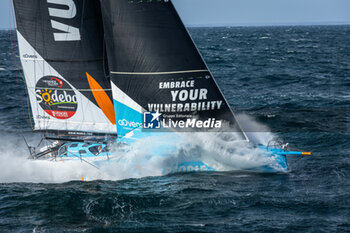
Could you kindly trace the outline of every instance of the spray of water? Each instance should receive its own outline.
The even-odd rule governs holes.
[[[0,182],[24,182],[47,183],[58,183],[73,180],[81,180],[82,178],[87,172],[97,178],[99,175],[100,171],[86,164],[80,162],[70,163],[43,161],[35,161],[27,159],[29,154],[29,152],[22,138],[15,135],[12,136],[2,137],[2,142],[0,146],[1,155],[0,156],[1,161],[0,164]]]
[[[174,166],[185,161],[201,161],[210,165],[213,169],[221,171],[244,170],[254,167],[275,164],[273,158],[261,156],[261,151],[251,146],[251,144],[241,140],[237,140],[238,136],[234,133],[182,133],[176,134],[160,135],[156,134],[152,137],[146,138],[139,140],[133,144],[131,149],[126,152],[116,152],[111,160],[107,162],[102,162],[98,164],[99,169],[79,160],[75,161],[62,162],[48,161],[38,161],[28,160],[28,151],[25,145],[17,135],[12,137],[3,137],[0,147],[1,154],[0,173],[0,182],[26,182],[59,183],[74,180],[117,180],[142,177],[163,175],[168,172],[164,170],[165,167]],[[264,129],[259,131],[267,133],[253,133],[251,129],[247,134],[254,143],[266,144],[275,136]],[[263,127],[247,116],[241,115],[238,117],[243,128],[248,124],[251,128],[253,124],[256,129]]]
[[[184,148],[187,152],[187,156],[194,156],[194,159],[198,159],[211,166],[214,169],[220,171],[225,171],[246,170],[259,167],[266,165],[270,165],[274,163],[273,158],[264,156],[261,156],[261,151],[245,141],[239,140],[237,134],[233,133],[217,133],[203,134],[198,133],[194,134],[183,135],[183,137],[187,137],[189,141],[191,138],[191,143]],[[194,148],[200,148],[196,150],[202,152],[198,154],[193,154]]]

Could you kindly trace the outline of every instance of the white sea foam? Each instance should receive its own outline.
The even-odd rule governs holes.
[[[14,137],[2,137],[2,142],[0,146],[1,155],[0,156],[1,161],[0,166],[0,182],[36,182],[51,183],[64,182],[72,180],[81,180],[86,173],[93,174],[92,177],[98,178],[100,171],[90,166],[90,165],[79,162],[73,163],[67,163],[43,161],[35,161],[27,159],[29,153],[22,139],[19,137],[12,136]]]
[[[181,135],[188,138],[184,141],[192,142],[183,147],[189,156],[193,156],[193,159],[198,159],[209,165],[214,169],[220,171],[224,171],[245,170],[260,167],[266,165],[270,165],[274,164],[274,159],[269,157],[261,156],[261,150],[254,148],[250,144],[245,141],[237,139],[237,133],[197,133],[193,134]],[[201,153],[196,154],[197,150]]]
[[[144,139],[134,144],[132,152],[122,153],[118,154],[117,158],[110,161],[99,164],[99,169],[83,161],[78,160],[74,161],[68,161],[62,162],[38,160],[33,161],[28,159],[29,152],[21,138],[14,136],[9,138],[3,136],[0,148],[1,153],[0,157],[1,161],[0,166],[0,183],[17,182],[52,183],[58,183],[84,179],[85,181],[98,180],[118,180],[130,178],[137,178],[149,176],[158,176],[162,174],[162,162],[165,158],[161,156],[151,157],[148,149],[154,145],[153,140],[159,140],[156,138],[148,139]]]
[[[174,134],[165,135],[163,134],[156,134],[152,137],[139,140],[133,144],[131,151],[122,153],[118,152],[112,160],[98,164],[98,169],[84,162],[78,161],[61,162],[47,161],[38,161],[28,160],[28,151],[22,139],[17,136],[9,137],[2,136],[2,143],[0,146],[1,153],[0,157],[1,161],[0,166],[0,182],[29,182],[58,183],[76,180],[118,180],[162,175],[167,171],[163,168],[171,165],[178,164],[184,161],[202,161],[216,170],[223,171],[242,170],[261,166],[274,164],[273,158],[261,156],[261,151],[252,147],[244,141],[236,140],[237,134],[233,133],[181,133],[174,137]],[[265,144],[275,136],[268,132],[267,129],[253,121],[248,116],[240,115],[238,117],[243,128],[247,126],[263,129],[265,132],[256,133],[250,132],[247,133],[251,140],[257,143]],[[168,147],[167,151],[163,150]]]

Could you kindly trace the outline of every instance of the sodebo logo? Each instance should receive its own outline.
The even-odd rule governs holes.
[[[53,76],[45,76],[38,81],[36,85],[36,93],[37,101],[41,108],[48,114],[55,118],[60,119],[68,119],[72,117],[76,113],[78,105],[77,97],[74,91],[70,86],[70,85],[63,80],[57,77]]]
[[[120,126],[132,128],[140,128],[138,127],[142,128],[143,126],[143,124],[138,122],[129,122],[128,120],[124,119],[123,120],[119,120],[118,123]]]

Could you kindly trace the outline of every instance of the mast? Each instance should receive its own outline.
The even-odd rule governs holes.
[[[100,0],[13,0],[16,18],[18,41],[21,61],[26,82],[34,121],[34,131],[54,132],[60,134],[83,135],[97,135],[116,134],[115,125],[115,116],[110,81],[106,76],[105,55]]]
[[[114,103],[115,109],[118,135],[122,136],[143,124],[143,112],[162,112],[163,122],[178,122],[182,121],[191,123],[184,130],[191,128],[192,131],[199,132],[211,130],[232,130],[238,132],[242,139],[247,139],[240,127],[228,103],[221,92],[170,0],[155,1],[103,0],[102,1],[102,12]],[[203,124],[196,124],[197,121],[210,122],[208,127],[203,127]]]

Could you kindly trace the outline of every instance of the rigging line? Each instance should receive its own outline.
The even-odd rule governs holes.
[[[37,148],[40,146],[44,139],[44,137],[42,137],[40,141],[36,147]]]
[[[102,170],[93,164],[84,159],[79,155],[77,155],[74,153],[72,153],[72,155],[78,158],[83,162],[84,162],[97,169],[100,171]]]
[[[28,149],[30,148],[29,144],[28,144],[26,139],[23,134],[21,135]]]
[[[109,73],[114,74],[134,75],[160,75],[173,74],[177,74],[194,73],[209,72],[209,70],[186,70],[184,71],[178,71],[160,72],[116,72],[112,71]]]
[[[17,92],[18,98],[21,99],[20,90],[21,85],[20,84],[18,79],[19,73],[22,74],[23,73],[19,71],[22,69],[18,66],[17,59],[14,42],[12,35],[12,30],[10,30],[10,40],[11,48],[14,60],[14,64],[17,69],[16,70],[16,78]],[[10,0],[9,3],[9,20],[10,28],[16,28],[15,25],[12,27],[14,23],[14,6],[12,1]],[[25,84],[25,88],[27,95],[26,95],[28,110],[28,117],[29,123],[32,129],[33,129],[32,121],[30,117],[29,102],[29,97],[28,92],[26,88],[26,83],[22,75],[21,74],[22,79],[23,80]],[[26,118],[24,103],[21,100],[21,107],[23,116]],[[22,127],[20,130],[23,136],[23,132]],[[13,30],[16,32],[16,29]]]
[[[20,87],[18,76],[20,72],[19,70],[20,70],[17,63],[17,59],[16,52],[14,47],[12,31],[10,31],[10,41],[12,53],[13,54],[14,64],[17,69],[16,70],[16,81],[17,87]],[[12,28],[14,22],[13,20],[14,12],[10,9],[14,9],[14,7],[12,1],[10,0],[9,3],[9,20],[10,28]],[[30,147],[23,133],[23,131],[22,126],[20,129],[21,135],[28,149],[30,150]],[[23,102],[21,100],[21,105],[22,113],[25,117],[25,110]],[[19,88],[18,88],[17,93],[19,100],[21,96],[20,93]],[[30,118],[29,117],[29,122],[32,128],[32,123]],[[25,83],[23,76],[21,76],[24,82]],[[27,100],[27,104],[29,104],[28,102],[28,98],[26,98]]]
[[[29,115],[24,114],[25,111],[23,110],[24,117],[25,116],[29,117],[28,118],[29,123],[33,131],[34,129],[33,123],[34,119],[31,114],[31,111],[30,102],[28,88],[30,87],[28,87],[23,73],[21,71],[21,76],[24,83],[24,88],[26,93],[27,109],[27,114]],[[22,104],[23,106],[23,103]]]

